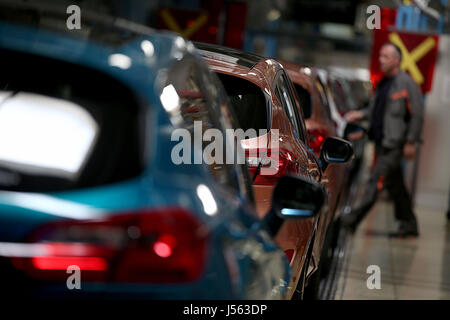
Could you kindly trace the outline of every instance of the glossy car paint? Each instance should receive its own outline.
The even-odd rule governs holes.
[[[347,123],[343,115],[340,114],[337,104],[336,99],[333,94],[330,88],[329,77],[329,73],[326,69],[317,69],[317,73],[321,81],[325,87],[331,113],[334,122],[336,127],[338,137],[343,138],[345,130]]]
[[[256,219],[252,215],[252,210],[238,194],[231,193],[217,184],[206,165],[174,165],[170,158],[171,150],[175,143],[171,141],[171,132],[175,129],[168,114],[163,107],[160,97],[162,89],[157,77],[169,69],[174,62],[187,55],[196,55],[192,45],[180,37],[170,33],[156,33],[145,28],[140,31],[128,30],[136,35],[133,39],[119,46],[110,46],[88,39],[6,23],[0,25],[0,48],[28,53],[94,69],[118,80],[132,91],[149,110],[147,122],[150,130],[146,137],[148,151],[146,169],[137,177],[123,182],[72,191],[41,193],[0,191],[0,245],[23,243],[28,235],[38,227],[52,222],[107,217],[138,210],[168,207],[182,207],[188,210],[211,231],[205,270],[197,281],[176,284],[112,283],[95,283],[83,282],[82,297],[137,298],[144,299],[167,298],[171,299],[250,298],[264,299],[284,297],[290,276],[289,266],[284,255],[263,230],[255,230]],[[28,295],[63,298],[66,294],[75,295],[60,283],[44,283],[29,290]],[[216,215],[207,214],[201,200],[195,191],[199,185],[203,185],[210,190],[218,209]],[[109,59],[112,54],[120,54],[129,58],[129,67],[123,68],[111,66]],[[154,51],[151,56],[146,56],[140,45],[145,40],[153,44]],[[4,262],[7,257],[0,258]]]
[[[282,64],[287,71],[293,82],[309,92],[311,99],[312,109],[311,116],[305,120],[307,131],[318,130],[324,135],[324,138],[338,136],[337,127],[330,116],[332,115],[326,94],[326,88],[320,80],[317,69],[313,67],[306,67],[283,61]],[[342,211],[345,204],[345,199],[348,193],[347,187],[349,170],[349,164],[330,164],[322,175],[321,183],[325,186],[329,197],[329,211],[327,216],[322,216],[317,229],[318,230],[313,251],[314,261],[317,265],[320,261],[320,257],[326,234],[330,225],[337,216]],[[316,152],[317,157],[321,152]]]
[[[313,180],[319,181],[321,173],[317,158],[307,146],[308,141],[302,141],[296,138],[291,124],[281,103],[275,94],[274,87],[277,75],[281,72],[285,72],[280,63],[273,59],[260,58],[258,62],[251,68],[237,64],[223,52],[230,49],[219,47],[222,52],[218,55],[213,46],[201,44],[196,44],[200,49],[200,53],[213,71],[246,80],[258,86],[268,99],[271,117],[271,126],[269,134],[250,139],[242,140],[242,146],[246,149],[252,149],[258,146],[264,146],[267,141],[271,144],[273,137],[271,130],[279,129],[279,147],[287,149],[294,155],[298,170],[296,174],[308,177]],[[315,218],[306,220],[285,222],[276,238],[277,244],[285,251],[290,250],[294,251],[291,261],[292,277],[289,287],[290,292],[287,296],[292,296],[299,280],[307,257],[308,248],[313,243],[318,221],[323,220],[322,216],[326,214],[326,209]],[[259,185],[253,185],[257,211],[260,218],[264,217],[270,209],[273,186]],[[317,264],[313,258],[307,275],[311,275],[317,268]],[[294,90],[291,83],[291,90]]]

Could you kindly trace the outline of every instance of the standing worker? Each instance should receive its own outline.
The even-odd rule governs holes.
[[[343,218],[343,224],[354,232],[361,221],[374,204],[380,191],[385,187],[394,201],[395,209],[395,216],[399,223],[398,231],[389,235],[399,237],[412,236],[416,237],[419,235],[417,221],[412,208],[411,198],[405,186],[401,164],[403,156],[409,161],[416,157],[418,143],[420,143],[423,120],[423,107],[422,96],[418,86],[409,75],[400,69],[402,54],[400,49],[392,43],[386,43],[380,48],[379,60],[381,69],[384,73],[383,79],[379,82],[375,95],[367,109],[348,112],[345,116],[348,122],[352,122],[368,118],[370,122],[369,138],[375,142],[376,162],[367,185],[361,205]]]

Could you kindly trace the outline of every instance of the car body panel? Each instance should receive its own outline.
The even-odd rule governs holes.
[[[215,50],[220,47],[203,44],[196,44],[200,49],[200,53],[213,71],[222,74],[229,75],[246,80],[258,86],[265,94],[268,101],[270,120],[269,138],[265,135],[260,137],[242,140],[241,143],[244,149],[250,149],[265,146],[269,140],[274,138],[270,133],[275,129],[279,129],[279,148],[287,149],[295,155],[298,169],[297,174],[316,181],[320,179],[321,172],[317,158],[307,146],[307,135],[304,142],[296,137],[290,122],[282,105],[275,94],[274,87],[277,76],[284,70],[281,64],[275,60],[260,57],[258,62],[251,68],[239,65],[231,59],[224,57],[226,51],[222,50],[218,56]],[[317,223],[321,218],[317,218],[298,221],[288,221],[283,224],[275,239],[278,245],[284,250],[294,250],[290,265],[292,269],[292,277],[289,286],[289,298],[294,294],[301,272],[306,261],[307,249],[314,240],[313,236],[317,227]],[[253,185],[258,216],[262,219],[267,213],[271,204],[271,199],[274,187],[270,185],[257,185]],[[309,275],[316,269],[309,270]],[[325,215],[321,213],[317,216]]]

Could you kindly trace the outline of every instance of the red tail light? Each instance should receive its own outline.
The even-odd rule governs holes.
[[[193,281],[199,277],[204,269],[208,239],[206,227],[195,219],[193,215],[184,209],[176,208],[168,208],[142,212],[116,215],[102,220],[72,221],[47,225],[33,234],[29,244],[25,244],[27,254],[11,258],[15,267],[24,271],[31,277],[44,280],[64,280],[68,278],[67,269],[71,264],[80,268],[83,280],[156,283],[179,282]]]
[[[258,165],[261,161],[261,169],[253,183],[256,185],[275,185],[279,178],[289,173],[298,173],[298,163],[296,159],[288,150],[280,149],[246,149],[246,158],[251,177],[253,177],[258,167]]]
[[[313,153],[319,154],[321,150],[322,143],[324,142],[328,135],[326,131],[322,129],[310,129],[312,130],[308,130],[308,131],[310,138],[309,147],[315,152]]]

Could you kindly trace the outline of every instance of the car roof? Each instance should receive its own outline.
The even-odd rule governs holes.
[[[207,62],[210,68],[214,71],[245,79],[260,87],[264,91],[269,92],[279,70],[283,69],[282,65],[277,60],[250,53],[235,49],[227,48],[222,46],[196,42],[194,42],[198,52]]]
[[[219,60],[249,68],[250,69],[254,67],[257,63],[265,59],[264,57],[256,54],[246,52],[239,50],[211,44],[196,42],[193,43],[197,48],[199,52],[202,56],[210,58],[215,60]]]

